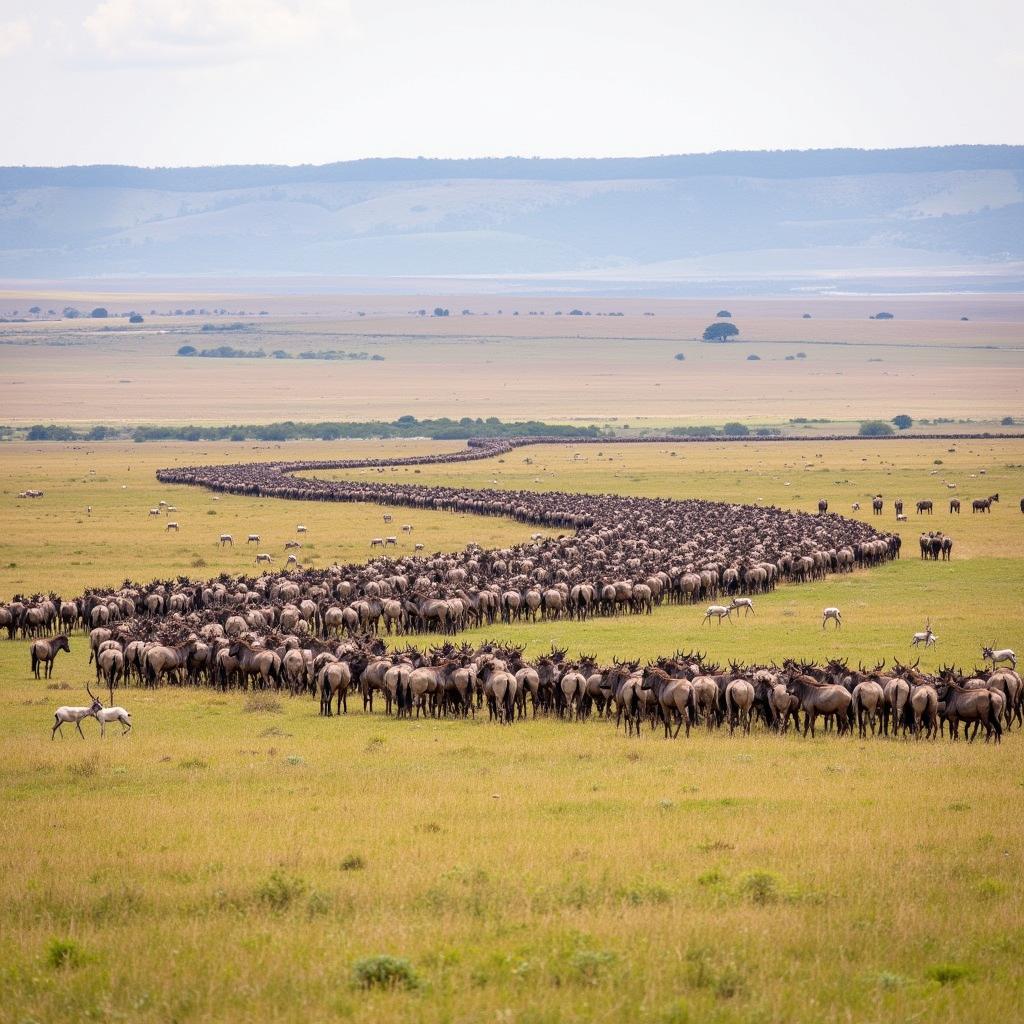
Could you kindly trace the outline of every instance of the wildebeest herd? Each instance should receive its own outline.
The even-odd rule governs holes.
[[[196,582],[184,577],[63,598],[57,595],[16,600],[0,609],[0,627],[33,638],[32,668],[49,672],[71,629],[88,629],[98,678],[112,688],[133,678],[150,685],[166,680],[274,687],[318,693],[325,714],[355,686],[371,705],[374,688],[401,714],[468,713],[485,699],[493,717],[510,722],[531,697],[534,710],[582,717],[614,706],[617,718],[638,731],[644,714],[659,716],[667,730],[701,722],[749,728],[755,716],[774,727],[802,713],[812,733],[819,714],[842,730],[864,715],[871,728],[905,727],[934,734],[939,719],[929,703],[916,721],[898,700],[885,718],[874,687],[927,688],[949,710],[948,721],[976,720],[998,737],[1000,718],[1020,717],[1020,679],[1016,673],[960,676],[951,669],[935,680],[908,668],[891,675],[829,666],[733,667],[727,674],[690,657],[600,668],[591,657],[567,663],[564,651],[529,666],[519,650],[488,645],[477,651],[452,646],[387,655],[377,632],[455,634],[466,627],[549,619],[648,613],[661,602],[691,603],[728,595],[765,593],[781,581],[802,582],[899,558],[900,537],[840,516],[705,501],[327,480],[293,475],[301,470],[371,468],[462,461],[503,454],[535,439],[473,442],[465,452],[394,459],[257,463],[159,470],[159,480],[245,495],[342,502],[363,502],[507,517],[561,532],[497,550],[470,545],[461,553],[373,558],[371,562]],[[714,679],[715,704],[701,694],[700,679]]]

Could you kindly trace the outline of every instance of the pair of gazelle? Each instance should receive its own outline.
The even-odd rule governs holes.
[[[746,614],[754,614],[753,601],[749,598],[734,597],[729,606],[713,605],[708,607],[702,622],[708,622],[712,618],[717,618],[719,625],[724,617],[731,621],[731,613],[743,608]]]
[[[121,722],[123,735],[132,730],[131,714],[125,708],[118,706],[104,708],[87,684],[86,688],[93,702],[88,706],[61,706],[54,713],[55,722],[51,734],[51,740],[59,731],[63,739],[62,725],[73,723],[81,736],[85,738],[80,722],[89,717],[94,717],[100,722],[101,737],[105,736],[105,725],[109,722]]]

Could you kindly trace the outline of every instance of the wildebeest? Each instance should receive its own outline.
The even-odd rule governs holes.
[[[30,647],[31,668],[36,679],[40,678],[40,665],[44,670],[44,678],[51,678],[54,662],[58,653],[62,651],[70,652],[70,646],[68,637],[62,634],[52,638],[35,640]]]
[[[930,516],[933,511],[933,502],[930,500],[919,500],[916,505],[917,513],[920,514],[927,512]]]

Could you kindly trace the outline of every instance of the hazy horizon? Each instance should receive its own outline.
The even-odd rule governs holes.
[[[401,0],[148,0],[7,0],[0,18],[0,87],[15,100],[18,130],[0,138],[0,165],[60,166],[109,163],[151,167],[238,164],[318,164],[369,157],[557,156],[562,157],[1011,143],[1024,70],[1024,6],[1004,0],[910,2],[894,6],[881,0],[823,5],[785,0],[769,7],[732,0],[713,6],[646,0],[626,6],[613,0],[524,0],[513,9],[461,0],[437,0],[429,5]]]

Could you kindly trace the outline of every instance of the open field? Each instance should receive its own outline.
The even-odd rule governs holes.
[[[0,693],[9,716],[2,768],[9,840],[0,846],[0,958],[4,990],[0,1019],[471,1021],[983,1021],[1016,1019],[1024,994],[1020,961],[1024,830],[1018,810],[1024,767],[1021,731],[1009,732],[1001,746],[712,734],[666,744],[657,732],[629,741],[607,723],[523,722],[508,730],[477,721],[401,722],[358,712],[325,722],[308,700],[252,701],[246,695],[175,688],[118,695],[134,711],[135,733],[48,740],[51,707],[78,700],[89,671],[84,637],[57,659],[52,688],[29,678],[27,644],[0,641]],[[975,663],[980,642],[1023,645],[1024,441],[811,443],[529,447],[494,461],[389,472],[389,479],[588,491],[687,496],[812,508],[822,496],[839,512],[881,490],[892,529],[891,498],[901,494],[910,510],[901,562],[757,598],[757,619],[701,630],[696,607],[659,608],[653,616],[529,625],[499,631],[538,652],[553,640],[608,658],[699,646],[718,658],[909,656],[908,637],[930,615],[941,642],[920,664]],[[256,529],[276,552],[302,521],[318,561],[364,557],[369,537],[384,532],[378,507],[245,499],[156,483],[156,466],[257,458],[326,458],[459,447],[428,443],[261,445],[4,444],[2,449],[0,594],[184,572],[198,577],[250,567],[243,534]],[[521,523],[397,510],[429,549],[516,541],[532,531]],[[408,959],[415,987],[366,991],[353,982],[353,962],[380,953]],[[921,563],[915,539],[921,523],[954,536],[953,562]],[[145,514],[162,498],[178,507],[179,536]],[[844,609],[845,629],[823,634],[819,609],[834,602]],[[971,515],[969,498],[1001,492],[991,516]],[[936,515],[918,520],[912,501],[932,497]],[[234,552],[215,547],[223,531],[236,533]],[[47,491],[35,502],[13,496],[27,486]],[[945,511],[951,493],[966,505],[959,518]]]
[[[865,299],[723,300],[741,331],[740,342],[712,346],[696,340],[722,304],[715,301],[454,296],[357,297],[122,294],[0,293],[0,309],[19,310],[106,303],[113,312],[140,309],[147,322],[131,329],[125,320],[48,320],[0,325],[0,396],[5,424],[231,423],[282,420],[356,420],[453,415],[653,427],[674,424],[785,424],[794,414],[845,423],[906,412],[916,417],[972,419],[979,429],[995,429],[1003,416],[1024,417],[1024,305],[1019,296],[874,297]],[[264,359],[184,359],[174,355],[183,344],[289,351],[340,349],[383,357],[378,361],[327,361]],[[168,309],[230,309],[225,315],[165,316]],[[202,332],[202,324],[247,323],[244,331]],[[415,310],[440,305],[453,311],[450,317],[417,316]],[[892,321],[869,320],[868,315],[883,309],[895,312]],[[594,315],[568,316],[574,306]]]

